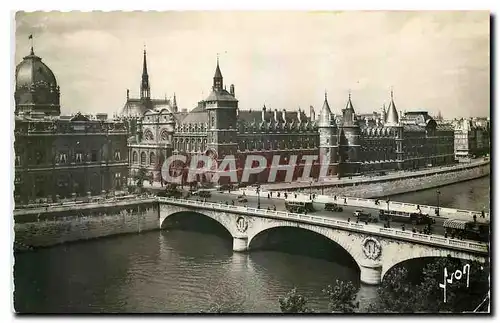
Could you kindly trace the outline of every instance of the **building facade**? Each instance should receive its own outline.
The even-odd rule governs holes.
[[[454,147],[455,159],[462,162],[470,160],[470,158],[478,157],[486,155],[490,153],[490,139],[491,137],[489,120],[485,119],[482,120],[472,119],[460,119],[455,122],[454,135]]]
[[[23,204],[41,200],[54,201],[61,198],[94,195],[122,188],[126,181],[128,169],[127,146],[127,130],[124,123],[107,119],[107,114],[99,114],[95,116],[85,116],[79,113],[72,116],[61,116],[60,111],[60,94],[55,75],[34,52],[32,47],[31,51],[16,68],[15,103],[15,140],[14,144],[15,162],[15,182],[14,195],[16,204]]]
[[[338,116],[331,111],[326,94],[318,119],[312,106],[307,115],[304,110],[292,111],[264,108],[253,110],[239,110],[234,84],[230,85],[227,92],[218,60],[210,94],[188,113],[171,104],[148,110],[138,117],[129,113],[126,104],[120,115],[136,122],[137,130],[129,140],[129,153],[133,172],[142,167],[147,168],[156,182],[161,179],[161,166],[165,158],[173,154],[186,155],[188,161],[194,155],[205,154],[220,162],[227,156],[234,156],[240,181],[247,155],[261,155],[267,161],[266,165],[246,165],[254,167],[263,166],[262,173],[250,176],[248,183],[267,182],[274,162],[281,165],[290,164],[297,155],[295,171],[291,180],[302,178],[306,154],[320,156],[312,165],[311,176],[315,177],[319,175],[321,164],[326,169],[325,176],[352,176],[384,170],[409,169],[454,163],[453,139],[454,129],[450,125],[439,124],[425,112],[410,112],[400,117],[391,91],[390,106],[370,115],[357,115],[350,94],[345,107]],[[188,168],[186,163],[175,163],[174,174],[186,173]],[[277,172],[276,181],[288,181],[285,171]],[[203,181],[212,175],[204,174],[198,180]]]

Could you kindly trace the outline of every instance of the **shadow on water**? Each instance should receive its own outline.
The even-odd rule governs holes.
[[[300,255],[325,260],[330,262],[334,262],[342,266],[351,268],[359,272],[359,267],[349,253],[341,246],[327,238],[317,233],[303,229],[294,227],[279,227],[266,230],[256,235],[251,242],[249,249],[253,251],[258,250],[275,251],[284,252],[289,254]]]
[[[233,239],[231,234],[218,222],[202,214],[193,212],[180,212],[170,216],[162,223],[162,228],[166,231],[187,231],[213,235],[222,239],[228,248],[232,248]]]

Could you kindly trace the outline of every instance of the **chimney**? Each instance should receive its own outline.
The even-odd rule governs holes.
[[[107,120],[108,116],[106,113],[100,113],[96,114],[96,119],[99,120],[103,121]]]
[[[274,120],[277,124],[278,122],[278,111],[276,108],[274,111]]]
[[[262,117],[262,121],[265,122],[265,117],[266,109],[265,104],[262,109],[262,115],[261,113]]]
[[[230,93],[234,98],[235,94],[234,84],[231,84],[230,87]]]
[[[313,106],[310,106],[310,117],[311,121],[315,121],[316,117],[315,116],[315,111]]]
[[[298,112],[297,116],[298,122],[301,123],[302,121],[302,120],[301,116],[302,112],[300,108],[300,106]]]
[[[284,108],[282,111],[282,119],[285,124],[286,122],[286,111]]]
[[[129,100],[129,89],[127,89],[126,94],[127,96],[127,100]]]

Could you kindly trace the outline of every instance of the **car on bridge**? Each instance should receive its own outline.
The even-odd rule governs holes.
[[[325,211],[342,212],[343,210],[343,208],[338,205],[339,204],[333,203],[325,203]]]
[[[241,195],[237,197],[237,202],[241,203],[245,203],[249,201],[248,200],[245,195]]]
[[[356,217],[358,221],[372,223],[376,223],[378,222],[378,218],[376,216],[372,216],[372,214],[370,213],[365,212],[361,210],[355,210],[353,214]]]
[[[426,224],[424,225],[434,224],[436,221],[427,214],[411,212],[398,211],[390,210],[379,210],[379,216],[380,220],[385,221],[392,221],[404,223],[410,223],[414,225],[417,224]]]
[[[490,234],[490,228],[489,221],[486,223],[482,223],[475,221],[466,221],[454,219],[447,219],[443,224],[443,226],[447,235],[451,235],[452,239],[454,237],[484,242],[489,242]]]
[[[285,207],[289,212],[296,213],[306,213],[315,211],[312,201],[303,201],[293,200],[291,201],[285,201]]]
[[[195,191],[191,193],[192,195],[197,196],[204,198],[210,198],[212,195],[211,191],[209,190],[200,189],[200,190]]]

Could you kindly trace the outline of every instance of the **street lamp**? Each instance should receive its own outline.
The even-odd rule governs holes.
[[[440,216],[439,215],[440,202],[439,198],[441,193],[439,189],[436,190],[437,200],[437,206],[436,215]]]
[[[260,209],[260,185],[259,183],[256,189],[256,191],[258,195],[258,204],[257,208]]]
[[[310,199],[312,199],[312,185],[313,181],[311,179],[310,184]]]

